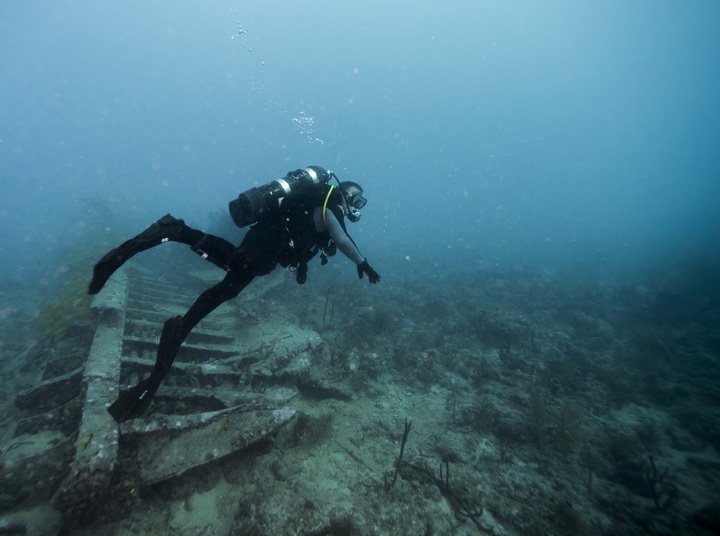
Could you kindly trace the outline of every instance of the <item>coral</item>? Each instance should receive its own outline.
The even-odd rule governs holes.
[[[653,456],[648,456],[648,466],[643,473],[649,493],[653,500],[655,507],[659,510],[666,510],[673,504],[677,497],[678,493],[678,489],[676,484],[664,482],[669,472],[667,467],[661,473],[657,468]]]

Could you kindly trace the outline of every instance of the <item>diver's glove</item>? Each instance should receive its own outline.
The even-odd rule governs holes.
[[[363,262],[357,265],[357,271],[359,279],[363,279],[363,274],[367,274],[369,282],[372,284],[378,283],[380,280],[380,275],[371,267],[366,258]]]

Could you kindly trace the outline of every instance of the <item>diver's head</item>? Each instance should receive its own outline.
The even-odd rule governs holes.
[[[350,181],[344,181],[339,183],[339,188],[342,194],[348,219],[352,222],[357,222],[361,217],[360,209],[361,209],[366,205],[367,201],[363,195],[364,191],[361,186],[354,182]]]

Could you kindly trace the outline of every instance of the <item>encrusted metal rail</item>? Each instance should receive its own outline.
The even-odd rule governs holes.
[[[42,382],[19,395],[15,404],[29,414],[18,425],[19,442],[45,441],[5,476],[3,484],[17,484],[28,479],[28,467],[40,468],[48,474],[42,488],[69,526],[123,516],[137,499],[136,488],[173,477],[243,449],[274,432],[294,417],[295,411],[285,406],[296,390],[278,388],[270,395],[254,394],[244,387],[257,356],[250,353],[231,334],[238,332],[237,310],[232,306],[223,306],[198,325],[180,349],[173,369],[156,395],[147,416],[118,425],[106,411],[121,389],[129,387],[148,374],[154,365],[156,346],[163,322],[172,315],[183,314],[203,288],[186,290],[142,277],[139,272],[119,270],[92,303],[98,318],[98,325],[87,358],[64,363],[48,363]],[[26,490],[28,497],[37,491],[37,485]]]

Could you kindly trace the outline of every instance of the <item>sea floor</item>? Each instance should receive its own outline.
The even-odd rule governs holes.
[[[131,506],[115,517],[70,527],[47,495],[13,497],[13,490],[3,490],[0,534],[134,535],[139,534],[217,535],[446,534],[545,535],[716,534],[720,525],[720,382],[720,313],[712,299],[679,283],[640,281],[624,285],[596,282],[570,284],[564,277],[526,271],[457,273],[431,285],[409,282],[352,288],[316,282],[300,288],[285,271],[223,310],[221,327],[244,345],[243,382],[234,388],[259,396],[284,388],[295,417],[258,442],[164,480],[136,488]],[[35,332],[41,303],[23,300],[7,289],[0,295],[2,369],[1,428],[2,478],[22,468],[35,449],[48,449],[53,437],[17,435],[16,425],[30,410],[17,407],[17,397],[32,386],[33,371],[49,362],[48,352],[77,352],[92,339],[93,322],[83,323],[60,336]],[[278,340],[293,336],[315,340],[305,352],[291,352]],[[182,285],[204,288],[212,277],[200,272]],[[146,419],[152,419],[160,409],[151,407]],[[210,445],[221,438],[203,437]]]

